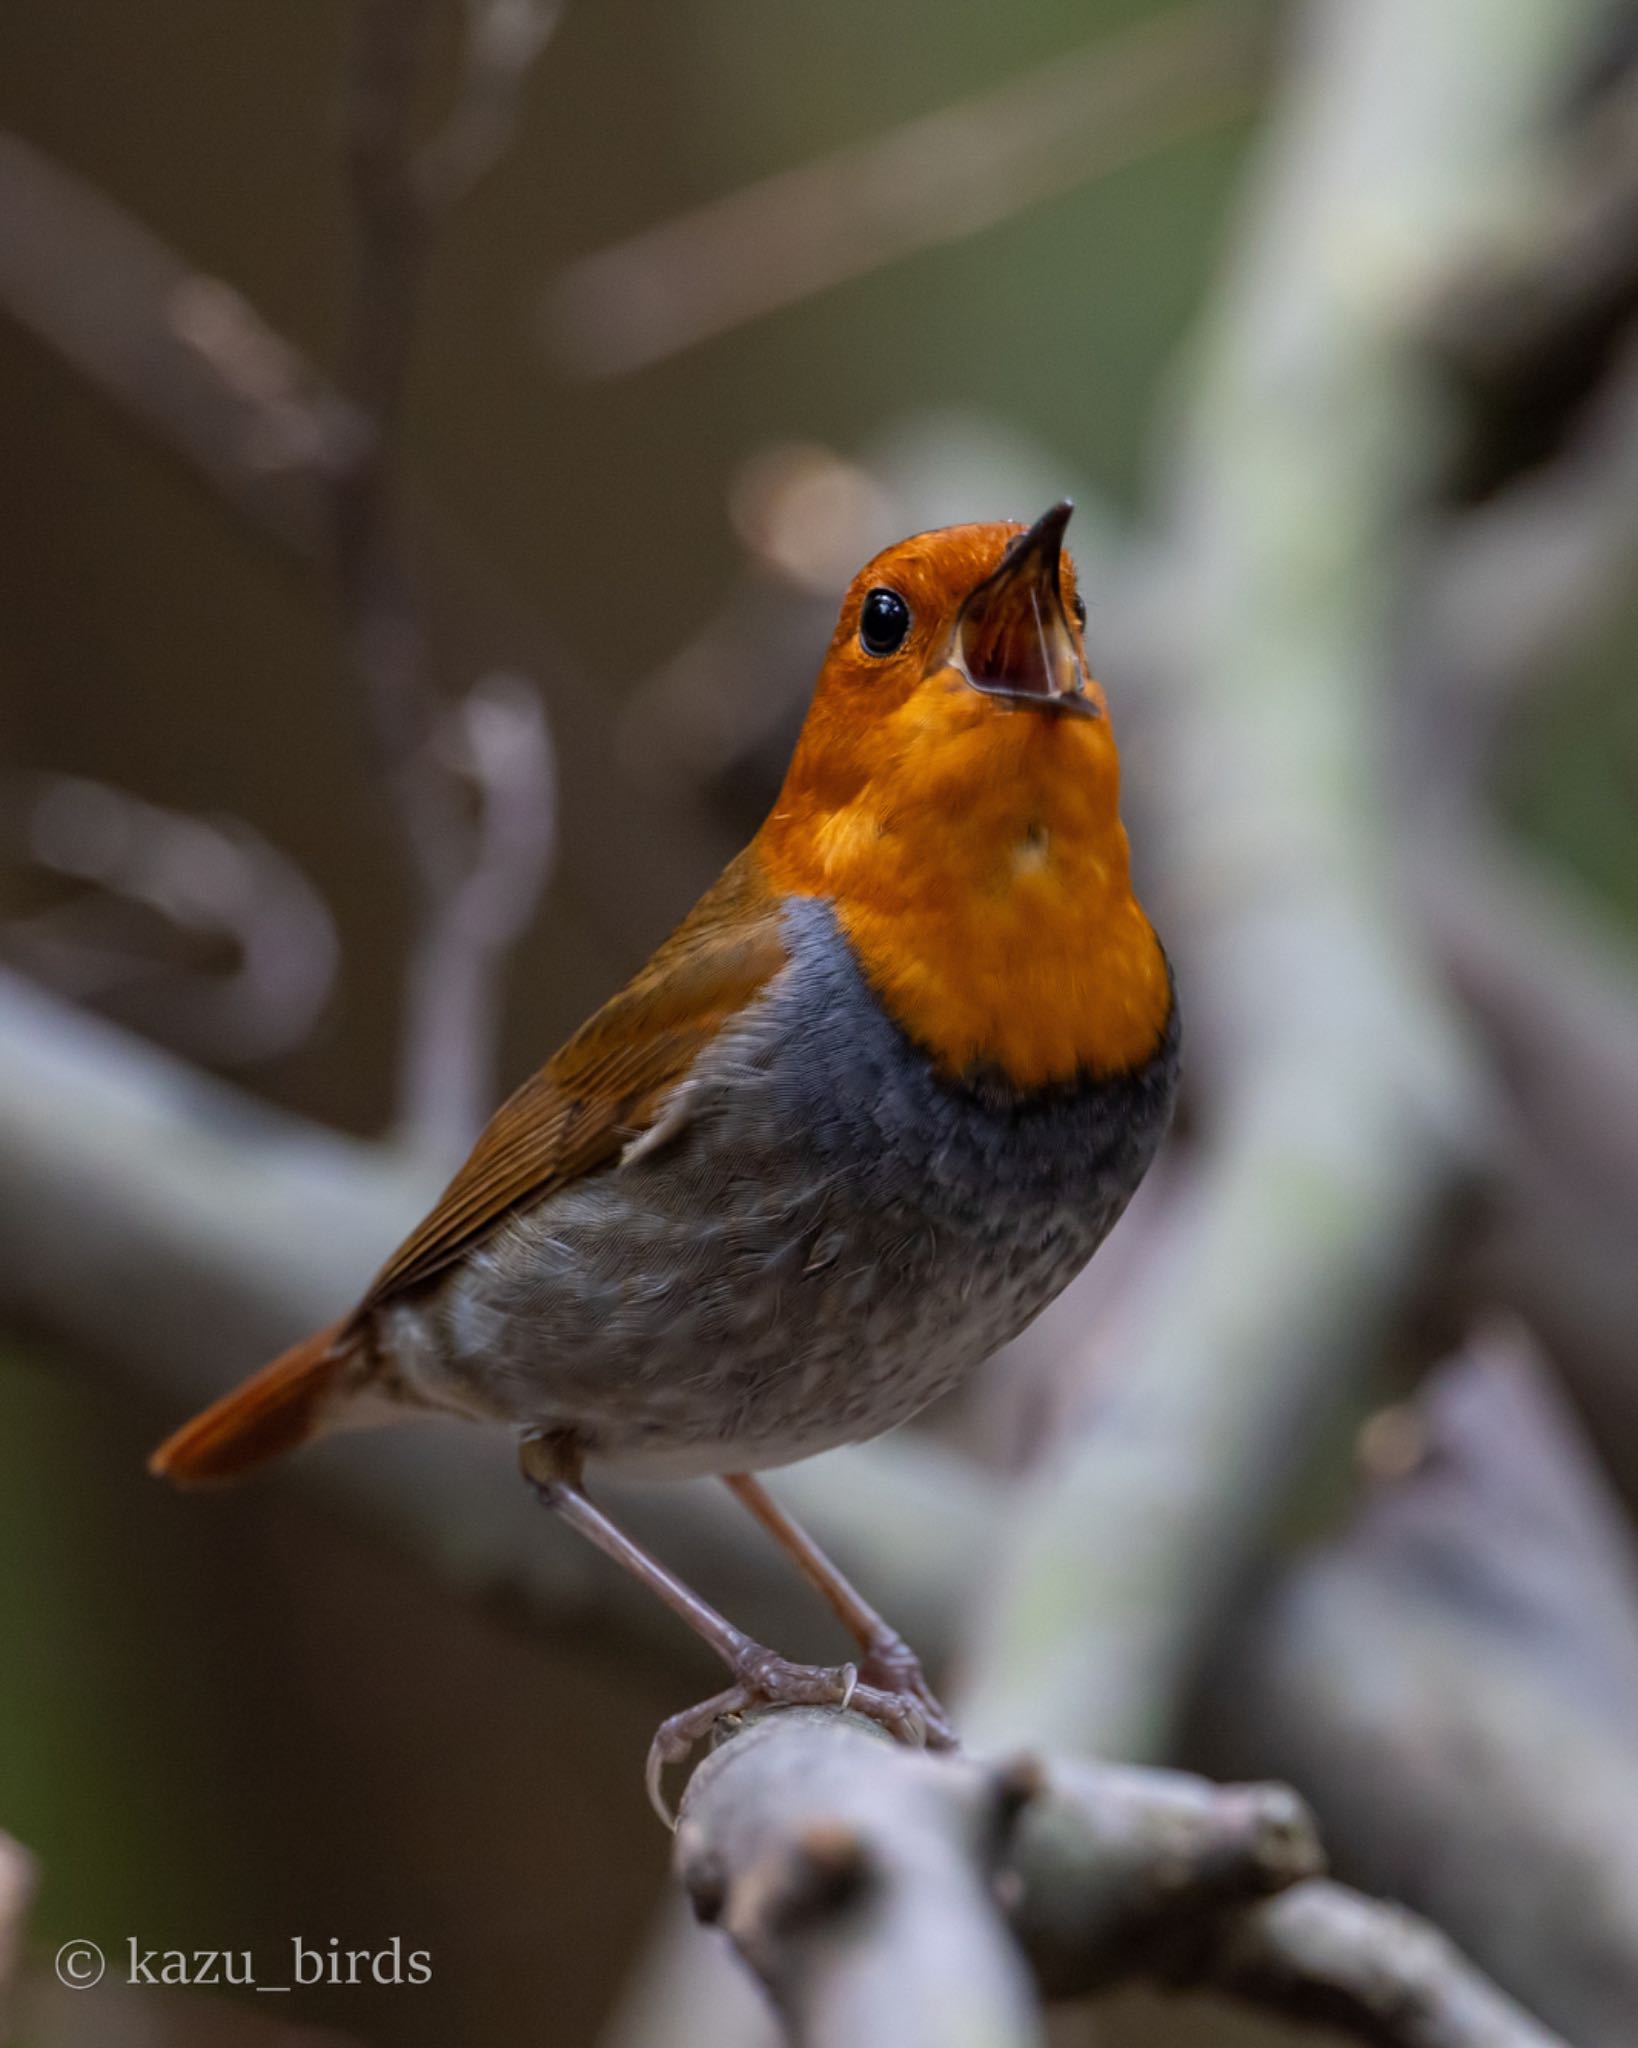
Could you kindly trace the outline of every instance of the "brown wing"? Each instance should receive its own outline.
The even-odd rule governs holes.
[[[594,1015],[558,1053],[499,1109],[432,1212],[395,1253],[372,1284],[361,1311],[438,1273],[513,1208],[615,1160],[627,1144],[652,1126],[665,1102],[728,1019],[759,993],[786,962],[777,905],[753,850],[741,854],[633,980]]]

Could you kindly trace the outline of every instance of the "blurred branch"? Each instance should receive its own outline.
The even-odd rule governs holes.
[[[1553,2038],[1480,1977],[1438,1934],[1409,1915],[1317,1879],[1322,1854],[1302,1803],[1280,1786],[1220,1787],[1170,1772],[1020,1762],[1003,1768],[903,1751],[836,1713],[802,1710],[761,1717],[721,1746],[690,1780],[677,1833],[676,1867],[700,1918],[721,1928],[770,1993],[794,2039],[815,2048],[863,2042],[939,2048],[956,2039],[999,2044],[1040,2042],[1043,2025],[1006,1936],[999,1905],[1048,1995],[1081,1996],[1135,1980],[1219,1993],[1281,2015],[1319,2020],[1377,2048],[1549,2048]]]
[[[1298,1887],[1259,1909],[1243,1913],[1225,1930],[1195,1982],[1286,2018],[1315,2022],[1379,2048],[1551,2048],[1559,2040],[1495,1987],[1438,1931],[1412,1914],[1337,1884],[1317,1882]]]
[[[202,274],[102,193],[15,137],[0,133],[0,306],[116,409],[181,460],[251,527],[306,564],[328,570],[334,555],[334,482],[372,438],[371,424],[227,283]],[[668,821],[675,860],[610,862],[603,852],[606,821],[630,806],[631,786],[606,757],[606,704],[583,687],[539,621],[474,560],[422,499],[405,489],[399,515],[427,633],[465,683],[482,682],[479,698],[446,713],[434,743],[455,765],[445,773],[475,794],[461,761],[493,751],[482,732],[487,703],[514,695],[505,677],[550,673],[554,680],[553,734],[577,762],[577,775],[562,791],[562,887],[587,908],[587,925],[610,935],[610,972],[677,916],[679,875],[706,877],[721,860],[721,844],[682,815]],[[505,786],[485,830],[522,819]],[[430,145],[434,164],[456,131],[472,134],[471,112]],[[471,59],[463,104],[493,103],[470,82],[484,68]],[[526,755],[543,751],[545,732],[516,726]],[[482,17],[491,24],[507,13],[511,0],[498,0]],[[438,985],[435,956],[423,956],[424,981]],[[500,32],[479,22],[469,49]],[[502,873],[524,874],[516,854],[499,863]],[[427,1034],[435,1046],[458,1035],[438,1027]],[[549,805],[533,814],[537,832],[550,824]],[[494,872],[479,850],[476,873]],[[461,182],[433,169],[431,182]],[[467,142],[454,155],[473,162]]]
[[[1638,1385],[1630,1336],[1638,1315],[1638,1271],[1631,1256],[1638,1216],[1638,981],[1612,930],[1489,817],[1492,790],[1523,713],[1574,670],[1574,655],[1607,625],[1628,596],[1638,555],[1638,339],[1630,337],[1600,388],[1582,397],[1554,460],[1463,516],[1447,518],[1427,548],[1400,653],[1395,754],[1405,831],[1400,856],[1403,896],[1416,905],[1448,976],[1472,1013],[1513,1105],[1493,1145],[1496,1190],[1466,1274],[1468,1296],[1519,1306],[1548,1337],[1630,1497],[1638,1501]]]
[[[111,1027],[0,971],[0,1313],[121,1366],[180,1410],[217,1394],[227,1379],[338,1312],[437,1190],[432,1165],[280,1115]],[[475,1595],[507,1597],[549,1623],[602,1615],[629,1640],[683,1647],[675,1624],[660,1606],[578,1544],[556,1538],[521,1485],[504,1431],[409,1426],[322,1446],[306,1460],[346,1503],[359,1507],[452,1582]],[[784,1476],[780,1495],[930,1651],[951,1641],[960,1604],[990,1535],[994,1498],[977,1469],[911,1436],[814,1461]],[[790,1634],[792,1580],[773,1548],[746,1542],[744,1514],[719,1486],[606,1488],[623,1521],[763,1635]]]
[[[422,931],[409,965],[401,1115],[405,1136],[434,1157],[457,1163],[496,1102],[496,1049],[502,1013],[498,981],[513,945],[527,928],[549,875],[557,844],[556,756],[544,707],[533,685],[513,673],[494,673],[477,682],[443,728],[426,736],[421,752],[455,799],[470,791],[475,805],[463,858],[435,876],[424,868],[425,910]]]
[[[431,239],[504,152],[528,70],[546,42],[557,9],[525,0],[471,0],[465,80],[448,126],[423,152],[415,141],[415,103],[431,0],[359,0],[344,122],[356,231],[356,276],[342,383],[369,425],[332,480],[337,575],[355,666],[364,685],[377,752],[419,898],[421,932],[409,977],[401,1112],[406,1132],[433,1157],[459,1159],[493,1101],[499,972],[544,887],[555,839],[553,757],[543,707],[521,677],[487,677],[454,713],[445,710],[432,676],[428,640],[398,514],[395,473],[421,275]]]
[[[1556,455],[1565,437],[1581,430],[1589,398],[1601,389],[1615,360],[1627,348],[1638,305],[1638,74],[1628,49],[1612,74],[1577,103],[1557,126],[1550,160],[1489,246],[1470,252],[1437,300],[1428,335],[1436,359],[1460,388],[1468,419],[1446,482],[1446,492],[1460,503],[1485,499]]]
[[[406,1063],[407,1120],[442,1158],[469,1140],[494,1091],[491,1069],[499,960],[533,910],[551,852],[554,808],[549,737],[539,700],[509,673],[490,674],[453,710],[438,709],[426,687],[420,613],[408,602],[409,572],[386,503],[388,434],[397,414],[408,344],[410,269],[402,255],[420,236],[398,234],[386,199],[370,210],[383,252],[366,270],[354,363],[360,403],[336,397],[230,286],[198,274],[102,196],[15,138],[0,136],[0,303],[115,400],[186,455],[237,507],[304,555],[324,559],[334,537],[354,617],[357,657],[372,679],[382,750],[423,887],[424,945],[413,969]],[[494,10],[476,9],[470,89],[426,179],[445,205],[465,195],[482,170],[477,130],[496,141],[498,47],[521,54],[524,43],[484,28]]]
[[[357,0],[354,40],[343,113],[344,144],[355,214],[357,271],[344,381],[365,406],[374,431],[348,477],[348,501],[341,510],[348,543],[365,556],[391,539],[385,527],[389,448],[400,418],[412,350],[417,295],[428,244],[498,165],[515,136],[524,91],[562,11],[558,0],[466,0],[463,66],[454,105],[442,129],[424,144],[417,140],[417,98],[435,0]]]
[[[331,993],[338,959],[338,942],[328,909],[298,869],[275,847],[239,821],[196,818],[154,806],[107,784],[67,775],[14,779],[0,816],[19,837],[22,857],[42,873],[85,886],[82,894],[0,921],[0,951],[60,994],[94,1005],[199,1060],[240,1064],[270,1059],[305,1041]],[[232,957],[226,968],[213,956],[226,949]]]
[[[960,240],[1184,137],[1249,111],[1265,76],[1271,14],[1264,5],[1194,0],[1114,36],[1065,54],[1001,87],[918,118],[889,134],[776,175],[576,262],[552,286],[544,314],[554,349],[566,367],[588,377],[626,374],[918,252]]]
[[[1413,591],[1401,663],[1404,724],[1394,751],[1413,821],[1422,829],[1449,830],[1450,811],[1469,812],[1478,804],[1509,719],[1530,692],[1565,674],[1567,652],[1587,641],[1627,598],[1638,553],[1638,336],[1620,354],[1608,383],[1583,402],[1576,431],[1568,436],[1556,460],[1495,498],[1434,530]]]
[[[535,64],[556,29],[563,10],[562,0],[464,0],[466,19],[464,69],[455,104],[440,131],[421,147],[414,167],[423,209],[434,219],[444,217],[470,197],[503,159],[515,136],[523,98]]]
[[[1594,1432],[1610,1471],[1630,1501],[1638,1503],[1638,1374],[1632,1346],[1638,1308],[1638,970],[1614,933],[1591,908],[1490,827],[1462,828],[1460,806],[1419,836],[1418,896],[1454,986],[1473,1011],[1506,1089],[1510,1110],[1497,1129],[1494,1183],[1459,1276],[1466,1299],[1509,1304],[1543,1333]]]
[[[1109,1338],[1084,1429],[1029,1489],[1010,1533],[967,1725],[980,1740],[1048,1738],[1121,1754],[1154,1754],[1163,1744],[1203,1643],[1264,1545],[1298,1451],[1349,1382],[1366,1371],[1420,1258],[1428,1221],[1479,1126],[1475,1078],[1395,906],[1379,730],[1406,512],[1435,476],[1442,420],[1408,315],[1419,291],[1469,242],[1489,194],[1569,75],[1593,9],[1540,0],[1475,0],[1430,10],[1408,0],[1362,9],[1319,0],[1303,16],[1247,232],[1207,341],[1175,472],[1172,528],[1154,563],[1156,653],[1173,719],[1148,799],[1162,816],[1164,929],[1177,945],[1194,1077],[1205,1090],[1204,1134],[1191,1202]]]
[[[362,402],[337,397],[228,284],[198,274],[102,196],[14,138],[0,136],[0,303],[122,406],[184,454],[236,507],[304,556],[325,561],[335,545],[351,600],[359,662],[371,676],[383,758],[421,881],[423,940],[411,968],[405,1055],[406,1123],[443,1163],[468,1141],[495,1093],[492,1069],[500,960],[537,902],[553,844],[555,803],[550,739],[539,699],[507,669],[488,670],[453,708],[436,704],[425,681],[421,612],[409,602],[410,568],[386,506],[387,423],[397,410],[406,337],[393,324],[408,318],[405,282],[383,258],[366,279],[373,307],[355,350]],[[476,653],[494,633],[489,625],[458,635]],[[491,605],[456,597],[467,622]],[[461,187],[447,171],[434,181],[457,197]],[[427,573],[417,549],[416,581]]]
[[[16,1841],[0,1832],[0,2048],[11,2041],[18,1978],[21,1971],[27,1918],[35,1887],[34,1861]]]
[[[192,270],[167,245],[93,187],[15,136],[0,133],[0,306],[127,414],[181,453],[236,510],[305,555],[317,558],[328,548],[324,487],[331,468],[366,430],[358,411],[319,381],[308,364],[228,284]]]
[[[1203,1712],[1214,1763],[1285,1773],[1315,1805],[1340,1868],[1356,1882],[1401,1896],[1445,1925],[1500,1980],[1585,2048],[1628,2048],[1638,2007],[1638,1563],[1629,1529],[1539,1357],[1518,1331],[1492,1327],[1432,1378],[1415,1402],[1372,1423],[1365,1440],[1374,1480],[1345,1534],[1279,1581],[1208,1687]]]

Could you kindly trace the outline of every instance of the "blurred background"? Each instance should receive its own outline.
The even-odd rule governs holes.
[[[1638,2033],[1638,10],[1598,0],[915,0],[780,10],[745,0],[9,0],[0,28],[0,1822],[0,1979],[19,2038],[42,2048],[753,2041],[763,2022],[708,1940],[672,1921],[640,1764],[654,1723],[713,1682],[687,1637],[521,1497],[507,1446],[434,1431],[325,1450],[235,1496],[178,1500],[143,1476],[145,1450],[193,1405],[347,1302],[457,1161],[483,1114],[642,959],[757,822],[779,777],[841,588],[875,548],[919,526],[1034,513],[1068,492],[1093,654],[1122,736],[1136,865],[1184,995],[1187,1099],[1172,1146],[1094,1270],[956,1404],[898,1439],[792,1471],[780,1490],[940,1669],[977,1744],[1050,1744],[1292,1780],[1317,1806],[1340,1876],[1425,1909],[1542,2017],[1588,2048]],[[782,1649],[834,1658],[828,1627],[726,1497],[689,1487],[613,1498],[666,1557]],[[429,1985],[316,1986],[282,2000],[122,1985],[126,1948],[245,1950],[273,1977],[292,1939],[431,1955]],[[1276,2038],[1212,2006],[1136,1997],[1055,2019],[1063,2042],[1249,2044]],[[103,1985],[60,1989],[50,1959],[72,1937],[108,1949]]]

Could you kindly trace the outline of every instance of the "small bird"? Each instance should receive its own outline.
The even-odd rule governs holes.
[[[151,1469],[185,1485],[227,1480],[328,1431],[431,1414],[504,1424],[521,1433],[521,1469],[547,1504],[666,1600],[724,1659],[732,1687],[663,1724],[649,1757],[650,1791],[718,1717],[754,1704],[851,1703],[905,1739],[948,1745],[955,1735],[910,1649],[768,1494],[755,1473],[891,1429],[953,1386],[1026,1325],[1084,1266],[1126,1205],[1164,1136],[1176,1089],[1179,1023],[1169,962],[1132,889],[1107,704],[1087,668],[1064,501],[1035,521],[957,525],[908,538],[873,559],[850,586],[779,798],[757,835],[638,974],[499,1110],[432,1212],[387,1262],[357,1307],[209,1407],[155,1452]],[[587,1465],[661,1477],[719,1474],[790,1555],[860,1645],[859,1663],[830,1670],[787,1662],[737,1629],[608,1520],[583,1487]]]

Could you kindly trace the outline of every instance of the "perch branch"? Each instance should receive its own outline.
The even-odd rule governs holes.
[[[709,1757],[690,1781],[677,1834],[677,1870],[700,1919],[719,1925],[770,1992],[794,2039],[815,2048],[892,2042],[906,2048],[944,2048],[947,2043],[1034,2044],[1043,2039],[1027,1977],[989,1895],[1000,1836],[998,1805],[976,1773],[946,1774],[932,1758],[888,1748],[840,1717],[803,1713],[798,1720],[768,1717]]]
[[[1042,2027],[1002,1928],[1008,1924],[1045,1995],[1080,1996],[1136,1981],[1220,1994],[1275,2014],[1321,2021],[1375,2048],[1553,2048],[1555,2038],[1502,1995],[1424,1921],[1319,1878],[1324,1859],[1304,1805],[1283,1786],[1218,1787],[1180,1773],[1087,1765],[988,1764],[904,1752],[846,1715],[801,1709],[755,1719],[703,1763],[684,1794],[675,1866],[701,1920],[719,1927],[770,1993],[794,2040],[812,2048],[848,2043],[1036,2042]]]

